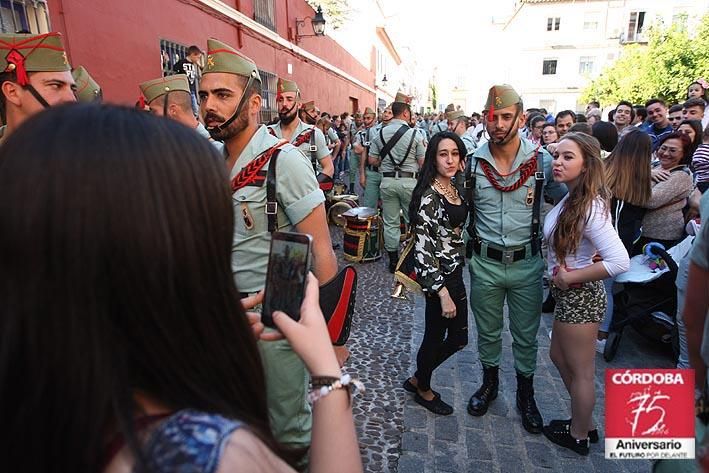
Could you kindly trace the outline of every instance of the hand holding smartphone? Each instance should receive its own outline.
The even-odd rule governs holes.
[[[300,320],[300,309],[304,298],[306,281],[309,270],[311,257],[312,237],[307,234],[284,232],[274,232],[272,235],[261,322],[268,327],[274,327],[272,315],[276,311],[282,311],[296,321]]]

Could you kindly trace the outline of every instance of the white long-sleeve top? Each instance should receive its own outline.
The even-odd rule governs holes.
[[[567,255],[565,259],[565,264],[568,269],[581,269],[593,264],[592,258],[597,252],[603,258],[602,262],[610,277],[614,277],[628,270],[629,266],[629,256],[623,244],[613,226],[608,208],[604,208],[601,198],[597,198],[593,203],[583,230],[582,238],[575,254]],[[549,245],[547,257],[549,275],[553,273],[553,268],[559,265],[554,249],[553,235],[559,216],[563,209],[568,198],[568,193],[547,215],[544,224],[543,233]]]

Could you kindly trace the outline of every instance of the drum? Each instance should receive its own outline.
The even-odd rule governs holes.
[[[344,230],[343,243],[344,256],[347,261],[358,262],[362,262],[375,261],[381,257],[383,238],[383,231],[382,222],[377,210],[369,207],[356,207],[342,214],[342,216],[346,221]]]
[[[328,221],[338,226],[343,227],[345,226],[345,218],[341,215],[351,209],[358,207],[358,195],[352,195],[344,194],[342,195],[332,195],[330,201],[331,203],[328,210]]]
[[[347,190],[347,186],[342,182],[340,181],[336,181],[333,188],[333,194],[334,196],[338,196],[346,194]]]

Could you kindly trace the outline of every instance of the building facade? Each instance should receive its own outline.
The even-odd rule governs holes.
[[[510,64],[504,72],[506,80],[517,87],[523,97],[526,107],[543,107],[550,111],[570,110],[583,111],[586,104],[579,103],[580,93],[589,82],[600,75],[604,68],[618,58],[624,46],[630,44],[647,44],[647,28],[655,22],[662,22],[665,26],[677,21],[686,21],[690,29],[707,10],[709,3],[705,0],[523,0],[518,2],[513,14],[502,27],[502,31],[519,50],[517,60]]]
[[[187,46],[196,45],[205,51],[208,37],[216,38],[233,46],[255,61],[261,72],[264,92],[263,121],[270,120],[276,113],[275,97],[276,81],[278,76],[297,81],[304,100],[314,100],[321,110],[333,112],[354,111],[376,105],[375,72],[368,63],[362,63],[330,36],[313,36],[311,21],[316,12],[303,0],[132,0],[110,1],[80,0],[3,0],[0,4],[0,31],[9,32],[23,30],[39,33],[55,30],[63,34],[68,55],[73,66],[84,65],[101,85],[107,101],[128,104],[135,103],[140,82],[171,73],[172,65],[183,57]]]

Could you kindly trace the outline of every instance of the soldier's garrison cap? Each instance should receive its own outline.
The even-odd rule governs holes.
[[[70,71],[71,67],[68,61],[62,39],[61,34],[56,31],[39,35],[17,34],[0,34],[0,70],[7,72],[15,72],[18,84],[23,86],[29,84],[28,72],[57,72]]]
[[[374,111],[371,107],[366,107],[364,112],[363,115],[376,115]]]
[[[314,101],[310,101],[303,103],[303,104],[301,108],[303,111],[308,112],[315,110],[316,110],[315,103]]]
[[[522,103],[521,97],[519,95],[511,85],[507,84],[493,85],[489,91],[486,103],[483,109],[483,113],[488,112],[488,120],[492,120],[494,110],[503,108]]]
[[[76,95],[79,102],[90,103],[101,99],[102,95],[102,91],[100,86],[91,76],[83,66],[79,66],[72,71],[72,75],[76,84]]]
[[[466,116],[463,110],[454,110],[446,113],[446,118],[451,121],[461,118],[465,118]]]
[[[229,73],[249,78],[250,77],[260,80],[258,70],[253,60],[247,57],[230,46],[215,39],[208,39],[207,44],[207,57],[204,69],[202,74],[217,73]]]
[[[277,97],[283,93],[288,92],[295,92],[298,98],[300,96],[300,92],[296,82],[286,79],[280,78],[279,76],[277,83]]]
[[[190,93],[190,90],[187,76],[183,74],[175,74],[175,75],[159,78],[141,83],[139,87],[145,99],[145,103],[149,104],[154,100],[168,92],[179,91]]]
[[[395,98],[394,103],[402,103],[407,105],[411,105],[412,97],[409,96],[400,91],[396,94]]]

